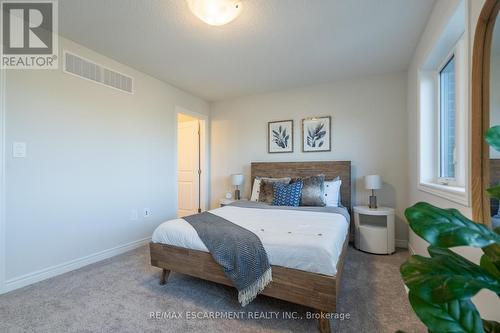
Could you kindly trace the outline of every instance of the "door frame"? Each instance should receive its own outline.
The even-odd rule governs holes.
[[[178,115],[183,114],[194,117],[199,120],[200,124],[200,162],[202,169],[200,180],[200,206],[203,211],[208,210],[209,196],[209,158],[208,154],[209,150],[209,144],[208,135],[209,131],[208,127],[209,121],[209,116],[189,110],[176,104],[174,113],[175,121],[175,139],[175,158],[174,156],[175,164],[175,200],[174,198],[176,213],[178,209],[178,136]]]

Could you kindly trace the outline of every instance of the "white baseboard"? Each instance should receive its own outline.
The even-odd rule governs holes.
[[[151,241],[151,238],[146,238],[121,245],[102,251],[80,258],[30,273],[7,280],[3,288],[1,288],[0,293],[4,293],[53,277],[85,266],[126,252],[145,245]]]
[[[408,241],[406,240],[396,239],[395,242],[395,246],[399,248],[408,248]]]
[[[412,246],[410,245],[412,244],[408,244],[408,247],[410,255],[415,255],[416,253]]]

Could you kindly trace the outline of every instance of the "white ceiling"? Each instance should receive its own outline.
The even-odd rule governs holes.
[[[60,32],[63,36],[137,69],[208,100],[213,101],[239,96],[321,83],[353,77],[372,75],[386,72],[406,70],[419,38],[434,4],[434,0],[243,0],[243,12],[235,21],[220,27],[210,26],[197,19],[189,10],[185,0],[59,0]]]

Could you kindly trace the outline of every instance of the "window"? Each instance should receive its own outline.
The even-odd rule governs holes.
[[[465,205],[469,205],[468,159],[468,80],[467,41],[463,32],[457,31],[455,35],[457,39],[453,44],[453,38],[441,38],[421,64],[418,72],[419,92],[418,106],[419,114],[419,162],[418,166],[419,180],[417,185],[419,190]]]
[[[455,77],[455,58],[453,55],[439,72],[439,171],[438,176],[440,184],[448,184],[454,181],[456,172],[455,167],[456,163],[455,152],[456,126],[456,116]]]
[[[465,206],[469,205],[469,141],[469,87],[468,34],[466,30],[467,16],[467,1],[461,0],[454,11],[447,17],[441,19],[447,21],[440,33],[425,47],[426,52],[421,54],[417,52],[416,65],[418,66],[417,87],[418,133],[418,178],[417,188],[421,191],[447,199]]]

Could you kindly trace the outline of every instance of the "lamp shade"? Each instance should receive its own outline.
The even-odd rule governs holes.
[[[244,180],[244,175],[242,174],[233,174],[231,175],[232,185],[237,186],[242,185]]]
[[[380,176],[378,175],[368,175],[366,176],[365,177],[365,185],[366,189],[374,190],[376,189],[380,189],[382,184],[382,181]]]

